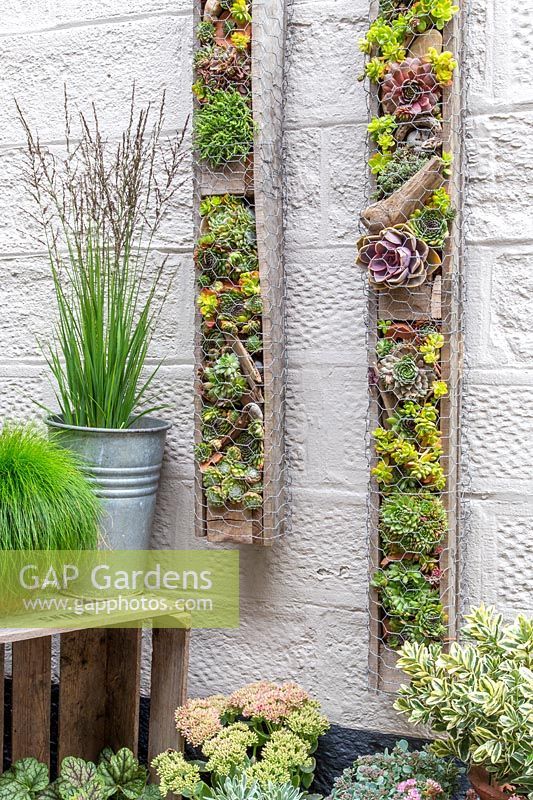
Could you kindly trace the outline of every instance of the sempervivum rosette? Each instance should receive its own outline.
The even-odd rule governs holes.
[[[401,343],[396,345],[392,351],[379,360],[378,367],[379,382],[382,390],[392,392],[400,400],[419,400],[425,398],[430,390],[430,383],[435,377],[433,369],[425,363],[422,355],[415,345],[408,343]]]
[[[431,113],[439,101],[441,91],[436,77],[430,63],[420,58],[407,58],[400,63],[393,62],[383,80],[381,88],[381,101],[383,109],[386,114],[392,114],[402,118],[410,118],[420,114]]]
[[[375,289],[413,288],[421,285],[441,265],[441,260],[437,252],[417,237],[408,225],[401,224],[394,227],[386,228],[376,235],[363,236],[358,243],[358,256],[357,263],[368,269],[370,283]]]

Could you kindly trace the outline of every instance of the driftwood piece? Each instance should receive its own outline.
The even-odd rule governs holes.
[[[443,48],[443,38],[441,33],[437,29],[432,29],[416,36],[411,43],[408,49],[408,55],[411,57],[417,57],[421,58],[427,55],[429,48],[435,48],[439,54],[441,53]]]
[[[370,206],[361,213],[361,220],[371,233],[376,233],[387,227],[406,222],[415,210],[423,206],[433,192],[445,183],[445,179],[442,174],[442,161],[438,156],[434,156],[411,178],[399,189],[388,197]]]
[[[240,339],[229,334],[225,334],[226,341],[233,351],[236,356],[239,360],[240,365],[251,391],[245,396],[250,399],[246,401],[260,403],[264,402],[263,395],[260,386],[262,383],[262,377],[255,365],[251,356]]]

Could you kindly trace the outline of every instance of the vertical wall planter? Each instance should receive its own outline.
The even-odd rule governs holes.
[[[196,252],[197,293],[196,474],[196,506],[197,534],[213,542],[270,544],[284,532],[286,510],[285,487],[284,421],[285,370],[283,254],[282,149],[283,67],[285,21],[283,0],[198,0],[196,8],[195,97]]]
[[[372,202],[361,212],[362,234],[358,244],[358,265],[365,271],[368,288],[371,444],[370,531],[371,586],[370,617],[370,669],[372,686],[387,691],[396,690],[400,677],[395,669],[396,653],[404,641],[447,641],[456,635],[456,607],[461,350],[460,277],[461,102],[458,68],[459,38],[459,8],[449,0],[382,0],[373,10],[372,23],[360,47],[367,55],[365,73],[368,80],[371,116],[369,134]]]

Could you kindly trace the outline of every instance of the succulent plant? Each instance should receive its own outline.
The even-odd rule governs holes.
[[[204,371],[204,390],[209,401],[216,403],[227,404],[239,401],[246,390],[247,386],[247,381],[241,371],[238,358],[232,353],[223,353],[211,367],[207,367]]]
[[[374,573],[372,584],[377,590],[382,608],[386,615],[388,642],[391,647],[397,648],[405,641],[427,643],[442,640],[446,633],[445,623],[447,618],[438,591],[423,574],[417,564],[412,562],[398,561]]]
[[[201,83],[204,91],[210,91],[234,89],[244,95],[248,95],[251,90],[251,60],[250,55],[246,50],[236,46],[232,47],[224,47],[217,45],[207,45],[198,50],[195,56],[194,63],[197,78]]]
[[[215,40],[215,27],[213,23],[209,21],[203,21],[198,24],[196,31],[197,38],[199,42],[203,45],[213,44]]]
[[[225,90],[217,90],[207,96],[206,100],[195,113],[194,140],[201,159],[207,161],[213,168],[219,168],[233,161],[243,159],[251,152],[253,144],[254,126],[251,105],[248,97],[244,97],[236,88]]]
[[[261,336],[257,334],[253,334],[246,339],[245,344],[246,348],[251,355],[255,355],[263,349],[263,341]]]
[[[417,237],[432,247],[442,248],[449,235],[449,222],[438,209],[434,209],[426,208],[419,210],[410,218],[409,223],[410,226]]]
[[[410,118],[420,114],[432,112],[439,101],[441,90],[430,62],[417,57],[413,58],[407,58],[400,63],[394,62],[390,65],[381,85],[381,101],[384,112],[402,118]]]
[[[429,202],[425,207],[414,212],[408,223],[418,237],[433,247],[442,247],[449,234],[449,223],[455,218],[455,212],[452,206],[450,197],[446,189],[440,188],[434,192]]]
[[[375,289],[404,287],[411,288],[419,286],[440,266],[441,260],[438,254],[424,242],[416,237],[408,225],[402,224],[392,228],[386,228],[376,235],[368,235],[361,238],[358,243],[358,263],[368,270],[370,283]]]
[[[407,343],[399,343],[390,352],[381,358],[378,364],[379,382],[382,390],[393,392],[399,400],[414,400],[425,398],[430,392],[431,382],[434,378],[434,372],[425,362],[423,357],[415,345]]]
[[[406,146],[398,148],[392,155],[387,157],[385,162],[377,174],[376,183],[376,191],[373,197],[378,200],[389,196],[399,189],[424,166],[431,157],[431,153],[421,152]]]
[[[409,493],[395,492],[383,499],[380,511],[380,522],[379,526],[382,546],[387,554],[398,554],[403,555],[407,553],[419,555],[430,554],[440,545],[448,528],[447,513],[440,498],[428,492]]]

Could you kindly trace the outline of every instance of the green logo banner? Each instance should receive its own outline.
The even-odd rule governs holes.
[[[202,551],[104,551],[0,551],[0,627],[7,628],[81,629],[90,627],[235,628],[239,626],[239,551],[210,552]]]

